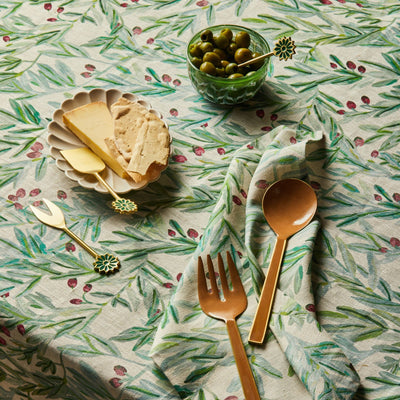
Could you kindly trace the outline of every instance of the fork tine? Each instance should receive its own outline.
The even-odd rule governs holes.
[[[55,204],[49,200],[48,200],[45,198],[43,198],[44,203],[46,204],[49,210],[53,217],[62,220],[64,220],[64,216],[62,210]]]
[[[232,284],[232,287],[234,291],[245,293],[237,268],[235,264],[229,251],[227,251],[227,254],[228,268]]]
[[[211,282],[212,293],[217,294],[218,294],[218,289],[216,281],[215,273],[214,268],[211,257],[210,255],[207,255],[207,262],[209,274],[210,284]]]
[[[43,197],[43,201],[50,211],[50,215],[47,213],[32,205],[29,206],[31,210],[38,220],[47,225],[53,226],[64,223],[64,217],[62,211],[53,203]]]
[[[200,304],[205,301],[206,297],[208,293],[206,280],[203,262],[201,257],[199,255],[198,260],[198,295]]]
[[[218,266],[220,278],[221,285],[223,294],[225,299],[226,299],[229,294],[230,291],[227,280],[225,269],[222,257],[220,253],[219,252],[217,256],[218,262]]]

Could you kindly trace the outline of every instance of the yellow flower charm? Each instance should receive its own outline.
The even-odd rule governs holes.
[[[103,254],[105,255],[100,255],[95,259],[97,260],[93,263],[94,267],[94,270],[102,274],[110,274],[116,272],[120,269],[120,262],[118,258],[110,254]]]
[[[137,212],[138,208],[136,204],[132,201],[128,199],[121,198],[112,202],[112,205],[115,211],[119,212],[121,214],[132,214],[136,212]]]
[[[290,60],[295,53],[296,55],[295,49],[296,47],[294,41],[290,38],[292,37],[281,37],[275,45],[273,52],[275,56],[279,57],[280,60],[284,59],[286,62],[290,57]]]

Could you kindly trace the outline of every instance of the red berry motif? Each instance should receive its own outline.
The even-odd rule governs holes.
[[[183,155],[175,155],[172,157],[173,161],[181,163],[183,163],[187,161],[187,158]]]
[[[270,118],[272,122],[273,121],[276,121],[278,117],[278,115],[274,113],[275,114],[272,114]]]
[[[67,285],[71,288],[75,288],[77,285],[77,279],[75,278],[70,278],[69,280],[68,278]]]
[[[167,83],[171,82],[172,78],[167,74],[163,74],[162,77],[163,82],[167,82]]]
[[[362,96],[361,99],[363,103],[368,105],[370,104],[370,100],[369,97],[365,96]]]
[[[363,146],[364,144],[364,139],[360,137],[356,137],[354,140],[355,145],[358,147]]]
[[[122,379],[117,378],[114,378],[110,379],[109,383],[115,388],[117,388],[121,386],[122,385],[121,380]]]
[[[400,202],[400,193],[397,193],[397,192],[393,194],[393,198],[395,202]]]
[[[352,70],[356,69],[356,66],[354,62],[350,61],[349,60],[346,64],[347,67]]]
[[[50,3],[45,3],[44,5],[44,9],[49,11],[50,10],[52,9],[52,4]]]
[[[347,101],[347,102],[346,104],[349,109],[354,109],[356,108],[356,104],[352,101]]]
[[[265,114],[264,110],[260,109],[256,111],[256,115],[257,117],[262,118],[266,115]]]
[[[197,238],[198,236],[198,232],[194,229],[190,228],[187,232],[188,236],[191,238]]]
[[[260,189],[265,189],[269,186],[268,185],[267,181],[264,180],[260,180],[255,183],[255,186]]]
[[[225,150],[222,148],[217,148],[217,151],[219,155],[224,155],[225,154]]]
[[[315,305],[313,304],[307,304],[305,307],[307,311],[311,312],[315,312],[316,310]]]
[[[83,302],[82,301],[81,299],[72,299],[71,298],[70,303],[75,305],[79,305]]]
[[[114,370],[116,374],[120,376],[124,376],[126,374],[127,370],[126,368],[120,365],[116,365],[118,366],[114,366]]]
[[[365,73],[366,72],[366,68],[364,66],[360,66],[357,68],[360,73]]]
[[[338,67],[336,63],[331,62],[330,65],[330,66],[332,69],[336,69]]]
[[[237,205],[242,205],[242,202],[238,196],[234,195],[232,197],[233,202]]]
[[[378,194],[374,194],[374,199],[377,201],[382,201],[382,196]]]
[[[391,246],[396,247],[400,247],[400,239],[393,237],[390,240],[390,242]]]
[[[168,229],[168,234],[170,237],[174,237],[176,236],[176,232],[174,230],[170,229]]]
[[[29,194],[29,196],[34,197],[40,194],[41,192],[42,191],[38,188],[34,188],[36,189],[32,189]]]
[[[84,288],[83,286],[83,290],[84,292],[88,292],[92,289],[92,285],[90,284],[85,284]]]
[[[200,147],[196,147],[194,148],[194,152],[197,156],[201,156],[205,152],[204,148]]]
[[[18,332],[22,335],[25,335],[25,328],[23,324],[18,324],[17,327]]]
[[[379,153],[377,150],[373,150],[371,153],[371,157],[375,158],[378,157]]]

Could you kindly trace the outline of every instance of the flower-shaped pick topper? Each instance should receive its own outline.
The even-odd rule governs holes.
[[[290,57],[290,60],[295,53],[295,49],[296,47],[294,41],[289,37],[281,37],[275,45],[273,52],[275,56],[279,57],[280,60],[284,59],[286,62]]]
[[[294,54],[296,54],[295,49],[296,48],[295,43],[290,37],[283,37],[278,40],[272,52],[253,58],[249,60],[238,65],[238,67],[243,67],[256,62],[272,56],[277,56],[281,60],[286,60],[291,59]]]

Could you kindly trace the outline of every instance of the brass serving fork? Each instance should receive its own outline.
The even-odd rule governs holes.
[[[95,271],[105,274],[109,274],[117,271],[120,267],[120,263],[118,258],[110,254],[99,255],[88,245],[71,231],[67,228],[62,210],[54,203],[44,198],[43,201],[48,208],[50,214],[47,213],[34,206],[29,207],[38,220],[45,224],[55,228],[61,229],[65,232],[95,258],[95,262],[93,263]]]
[[[247,298],[237,270],[231,256],[230,252],[227,252],[227,258],[229,274],[232,285],[232,289],[229,288],[222,257],[219,252],[217,258],[220,281],[223,295],[223,299],[220,298],[213,265],[210,255],[207,255],[207,261],[211,290],[208,289],[206,279],[202,258],[198,257],[198,292],[199,302],[203,312],[211,317],[222,320],[226,323],[229,336],[244,394],[246,400],[259,400],[260,398],[258,391],[236,322],[236,318],[247,308]]]

